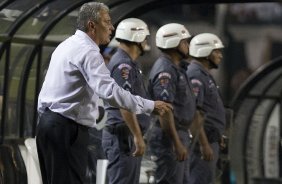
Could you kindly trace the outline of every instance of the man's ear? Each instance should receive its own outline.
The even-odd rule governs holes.
[[[95,30],[96,28],[96,24],[92,21],[88,21],[87,28],[88,26],[88,30]]]
[[[96,24],[93,22],[91,22],[91,26],[93,26],[91,28],[95,30],[96,28]]]

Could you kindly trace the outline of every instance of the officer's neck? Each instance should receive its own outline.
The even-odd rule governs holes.
[[[208,71],[211,69],[210,66],[209,61],[207,59],[201,58],[200,60],[200,58],[196,61],[201,65]]]
[[[137,44],[123,44],[122,42],[119,46],[119,48],[123,50],[129,55],[132,60],[132,61],[136,61],[136,60],[140,55],[140,49],[135,45]]]
[[[181,58],[179,54],[175,52],[167,52],[165,53],[164,53],[171,61],[173,64],[179,67],[181,60]]]

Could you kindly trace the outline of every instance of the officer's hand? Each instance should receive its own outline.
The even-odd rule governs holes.
[[[222,150],[226,149],[227,145],[226,146],[226,141],[224,141],[228,138],[226,136],[222,135],[222,137],[221,137],[219,145],[221,150]]]
[[[214,156],[213,151],[210,145],[211,144],[208,144],[204,145],[200,147],[202,155],[202,159],[208,161],[210,161],[214,159]]]
[[[133,153],[133,155],[134,157],[141,156],[145,153],[146,146],[144,140],[142,136],[136,137],[138,136],[134,136],[133,140],[134,138],[135,150]]]
[[[167,112],[173,109],[172,105],[168,103],[161,101],[155,101],[153,113],[159,115],[163,116],[161,115],[163,115]]]
[[[176,145],[175,146],[175,150],[178,162],[179,161],[183,161],[187,159],[188,157],[188,151],[186,147],[181,143],[180,143]]]

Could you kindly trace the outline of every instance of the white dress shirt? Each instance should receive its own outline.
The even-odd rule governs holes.
[[[105,65],[104,60],[96,43],[85,33],[79,30],[77,30],[75,34],[60,44],[55,50],[52,55],[49,67],[41,90],[38,99],[38,110],[40,114],[48,107],[51,111],[59,113],[64,116],[73,120],[80,124],[93,128],[96,123],[95,120],[98,115],[98,101],[99,97],[109,102],[111,105],[127,109],[137,114],[146,113],[144,114],[149,114],[153,111],[154,105],[153,101],[144,99],[138,96],[134,96],[129,92],[119,87],[111,77],[109,71]]]

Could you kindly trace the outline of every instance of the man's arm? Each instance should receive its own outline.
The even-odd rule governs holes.
[[[162,128],[171,138],[173,142],[177,156],[177,159],[180,161],[186,160],[188,156],[188,152],[187,148],[183,145],[176,130],[175,125],[173,114],[174,113],[170,110],[163,114],[164,115],[159,116],[160,123]]]
[[[125,122],[129,128],[132,134],[133,134],[135,147],[136,147],[134,153],[133,151],[133,156],[141,156],[144,154],[145,150],[145,143],[143,139],[142,133],[139,125],[137,119],[136,115],[131,112],[128,111],[123,109],[120,109],[121,114]]]
[[[136,96],[132,95],[129,91],[124,90],[123,88],[119,86],[111,76],[109,71],[104,63],[102,56],[100,54],[93,52],[95,53],[88,54],[82,67],[84,72],[83,74],[86,79],[88,84],[99,97],[105,100],[113,106],[121,108],[126,109],[136,114],[145,114],[149,115],[152,113],[161,114],[173,107],[167,103],[159,101],[153,101],[142,98],[140,96]]]
[[[204,128],[204,112],[197,110],[195,116],[190,130],[191,130],[193,136],[196,140],[195,141],[198,139],[201,147],[201,151],[203,159],[206,160],[211,160],[214,158],[213,153],[213,151],[208,141]],[[201,108],[203,106],[204,100],[204,84],[200,79],[196,78],[192,78],[191,81],[192,86],[195,97],[196,95],[196,100],[197,106]]]
[[[176,91],[175,92],[176,86],[175,87],[176,81],[176,76],[173,71],[167,70],[168,71],[165,70],[155,74],[156,75],[150,83],[149,88],[151,88],[151,95],[154,96],[154,99],[161,100],[169,102],[173,102]],[[160,114],[159,118],[160,124],[165,133],[167,134],[170,139],[171,137],[177,157],[177,159],[181,161],[187,159],[188,152],[187,148],[183,145],[176,130],[173,111],[171,109],[167,109],[163,114]]]
[[[204,117],[203,113],[197,110],[191,126],[190,129],[193,136],[195,140],[193,141],[197,141],[198,138],[201,147],[201,151],[203,159],[208,161],[213,160],[214,156],[213,155],[213,151],[208,141],[206,134],[204,130],[204,125],[203,127],[204,121]]]

